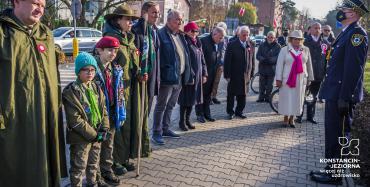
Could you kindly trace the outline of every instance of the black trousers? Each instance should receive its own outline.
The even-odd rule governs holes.
[[[306,106],[307,104],[307,119],[313,119],[315,116],[316,106],[317,98],[321,84],[321,81],[312,81],[309,87],[309,90],[313,97],[313,101],[309,103],[305,103]],[[302,113],[299,117],[303,118],[304,108],[304,104],[303,107]]]
[[[226,111],[229,115],[238,114],[242,114],[246,104],[246,95],[240,95],[234,96],[236,95],[229,95],[228,93],[227,98],[227,107]],[[237,101],[237,105],[236,107],[234,112],[234,104],[235,96]]]
[[[353,115],[354,105],[351,103],[350,108],[349,115],[345,116],[340,116],[337,105],[337,101],[325,100],[325,158],[341,158],[341,152],[343,147],[340,143],[339,137],[343,137],[350,138],[350,128],[353,121]],[[349,144],[351,139],[347,139]]]
[[[269,100],[269,98],[271,94],[273,87],[274,76],[270,76],[260,75],[259,78],[259,99],[262,100]]]

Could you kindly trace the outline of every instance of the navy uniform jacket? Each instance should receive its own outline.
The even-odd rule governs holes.
[[[329,55],[329,60],[327,66],[327,70],[324,81],[321,86],[319,98],[334,101],[341,99],[350,102],[356,103],[362,101],[363,97],[363,82],[364,66],[366,61],[368,45],[368,38],[365,30],[356,22],[351,24],[343,31],[339,34],[337,38],[332,44],[332,50]]]

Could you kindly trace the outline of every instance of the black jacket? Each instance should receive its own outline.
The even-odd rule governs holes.
[[[148,80],[147,84],[148,90],[148,96],[151,97],[158,94],[160,81],[160,72],[159,63],[160,55],[159,51],[160,45],[158,34],[158,30],[156,26],[153,26],[152,39],[153,37],[155,39],[154,43],[154,47],[156,52],[156,58],[155,63],[152,64],[152,70],[148,75]],[[141,53],[143,52],[144,38],[144,19],[142,18],[132,27],[132,31],[135,35],[135,47],[139,49]],[[141,61],[141,55],[140,57],[140,63]],[[148,55],[149,57],[150,59],[150,55]]]
[[[270,44],[266,41],[263,43],[262,43],[258,49],[256,58],[259,62],[259,67],[258,69],[260,74],[266,76],[274,76],[275,74],[275,67],[277,60],[281,47],[276,41]]]
[[[248,87],[250,79],[253,74],[255,59],[255,44],[252,42],[247,42],[247,46],[245,49],[242,45],[239,39],[236,39],[228,44],[226,51],[225,58],[224,71],[224,75],[225,79],[230,79],[227,89],[228,95],[246,95],[248,92]]]
[[[289,37],[279,36],[277,39],[277,41],[280,45],[282,47],[286,46],[288,41],[287,42],[288,38]]]
[[[201,39],[202,47],[203,52],[205,61],[207,67],[208,77],[207,81],[204,85],[204,94],[210,94],[212,90],[213,84],[218,66],[218,64],[222,57],[222,50],[217,50],[216,52],[216,48],[215,43],[212,38],[212,37],[211,33],[210,35],[205,37]],[[218,45],[219,49],[220,45]]]
[[[311,35],[305,39],[304,45],[308,47],[310,50],[312,65],[314,76],[315,81],[322,81],[325,75],[326,61],[325,56],[325,52],[329,49],[330,45],[326,40],[325,41],[321,35],[316,43],[313,39]]]

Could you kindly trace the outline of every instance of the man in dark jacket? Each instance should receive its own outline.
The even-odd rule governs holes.
[[[218,50],[219,44],[223,39],[226,34],[224,29],[220,27],[215,27],[212,31],[210,35],[201,39],[203,52],[207,68],[208,75],[207,82],[203,86],[203,104],[196,105],[196,110],[197,120],[202,123],[206,123],[205,119],[212,122],[216,120],[212,117],[210,111],[211,93],[214,85],[213,83],[216,76],[219,59],[221,56],[221,50]]]
[[[267,35],[267,39],[259,48],[257,53],[257,57],[256,57],[259,62],[259,67],[258,69],[260,74],[259,79],[259,97],[257,101],[258,102],[267,102],[269,101],[269,97],[271,93],[273,88],[273,84],[275,73],[275,67],[280,50],[281,46],[277,43],[274,31],[270,31]]]
[[[255,60],[254,59],[255,48],[255,44],[249,40],[249,35],[250,31],[247,26],[241,26],[240,29],[239,39],[234,40],[228,44],[225,56],[224,73],[224,78],[228,81],[227,94],[227,111],[230,120],[234,118],[234,114],[243,119],[247,117],[243,113],[246,102],[246,95],[248,92],[248,87],[250,79],[253,74]],[[234,102],[236,96],[237,104],[235,111],[234,110]]]
[[[144,48],[147,49],[147,61],[140,56],[141,68],[142,72],[140,80],[147,81],[148,101],[148,114],[150,113],[153,100],[154,96],[158,94],[159,84],[160,84],[159,51],[159,47],[158,28],[156,27],[156,23],[160,16],[159,4],[149,1],[143,4],[141,12],[142,16],[137,23],[133,26],[132,31],[135,35],[135,45],[139,50],[142,55],[144,51]],[[147,16],[147,21],[145,22],[144,16]],[[143,28],[146,26],[148,28]]]
[[[283,47],[287,45],[288,41],[288,37],[289,31],[288,29],[284,29],[282,36],[279,36],[277,40],[280,46]]]
[[[322,28],[322,34],[321,34],[324,40],[327,40],[330,44],[334,42],[335,38],[334,34],[333,33],[330,25],[324,25]]]
[[[306,38],[304,45],[310,49],[310,53],[312,61],[312,65],[314,76],[314,81],[312,81],[308,88],[313,97],[312,102],[306,102],[307,108],[307,121],[312,123],[317,124],[316,120],[314,118],[315,114],[315,110],[318,92],[320,88],[321,83],[325,75],[326,58],[325,60],[326,52],[330,45],[321,35],[321,23],[316,22],[311,25],[311,29],[310,31],[311,35]],[[303,112],[302,115],[297,117],[297,122],[301,124],[302,120]]]
[[[158,31],[158,36],[161,44],[160,51],[160,82],[161,82],[157,99],[157,103],[154,112],[152,141],[159,145],[164,145],[163,137],[179,138],[179,135],[169,129],[169,127],[171,120],[172,108],[176,105],[181,89],[181,84],[192,84],[190,78],[191,72],[189,62],[189,51],[184,35],[180,33],[180,27],[183,22],[181,14],[177,11],[172,11],[168,14],[166,26]]]

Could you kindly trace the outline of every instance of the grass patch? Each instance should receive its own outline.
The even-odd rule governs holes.
[[[370,93],[370,60],[368,61],[367,62],[365,67],[364,80],[364,86],[366,90]]]

